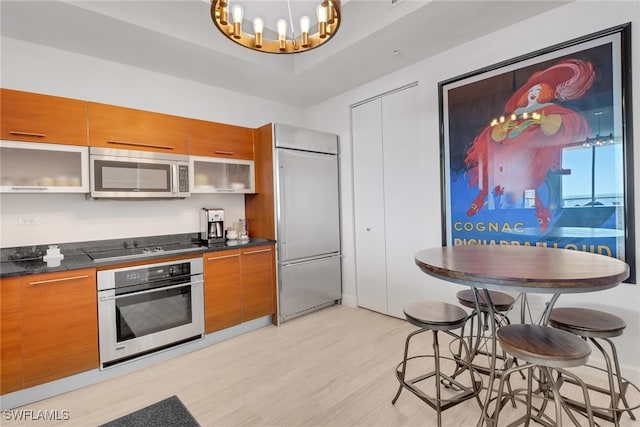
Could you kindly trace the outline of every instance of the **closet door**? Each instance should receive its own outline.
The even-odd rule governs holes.
[[[379,98],[352,108],[353,183],[354,187],[355,235],[357,296],[359,306],[383,313],[387,312],[386,252],[385,245],[384,192],[383,167],[382,116],[382,103]]]
[[[425,283],[426,277],[414,263],[414,254],[422,248],[423,230],[425,226],[423,201],[425,192],[439,191],[439,182],[429,184],[424,177],[424,150],[420,143],[418,86],[413,86],[384,95],[352,108],[352,124],[356,273],[358,306],[402,318],[404,305],[425,298],[426,288]]]
[[[397,317],[404,318],[403,310],[405,305],[425,298],[427,277],[415,264],[414,257],[416,252],[423,249],[423,229],[428,226],[425,219],[423,203],[428,192],[439,192],[439,182],[428,182],[425,178],[425,167],[424,148],[419,137],[419,86],[413,86],[382,97],[382,121],[384,193],[385,241],[386,255],[387,291],[387,314]],[[431,142],[438,145],[435,137]]]

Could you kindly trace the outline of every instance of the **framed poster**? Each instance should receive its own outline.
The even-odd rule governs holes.
[[[526,55],[439,83],[443,227],[443,245],[483,245],[498,244],[544,246],[593,252],[622,259],[632,267],[629,281],[635,282],[635,267],[631,91],[630,24],[625,24]]]

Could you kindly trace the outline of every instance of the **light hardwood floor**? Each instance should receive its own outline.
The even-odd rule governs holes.
[[[415,328],[405,321],[362,309],[343,306],[334,306],[274,327],[267,327],[156,365],[71,392],[19,408],[27,410],[69,411],[70,419],[66,421],[34,421],[23,423],[1,419],[2,426],[96,426],[176,394],[202,426],[436,426],[436,412],[405,390],[395,405],[390,404],[398,385],[393,369],[401,359],[406,335]],[[474,426],[480,415],[479,405],[472,399],[443,413],[443,426]],[[624,415],[622,426],[639,425]],[[424,334],[424,349],[430,349],[429,334]],[[512,411],[509,407],[502,421],[507,421]]]

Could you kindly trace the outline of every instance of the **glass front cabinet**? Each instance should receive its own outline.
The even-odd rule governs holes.
[[[0,192],[5,193],[89,193],[88,147],[56,144],[16,142],[2,140],[0,144],[0,170],[1,175]]]
[[[250,160],[233,159],[209,157],[190,156],[190,185],[191,193],[255,193],[254,161]]]

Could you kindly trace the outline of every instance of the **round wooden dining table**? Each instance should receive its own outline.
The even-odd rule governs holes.
[[[553,294],[544,311],[541,323],[546,324],[551,311],[559,296],[566,293],[580,293],[600,291],[615,287],[630,276],[629,266],[623,261],[603,255],[580,251],[532,246],[498,245],[473,245],[471,246],[444,246],[421,250],[415,254],[415,263],[425,274],[447,281],[471,287],[476,294],[476,311],[480,312],[478,292],[482,292],[486,301],[491,301],[488,290],[509,291],[521,293]],[[487,396],[478,425],[492,425],[487,410],[496,376],[496,358],[494,353],[491,363]],[[491,333],[495,350],[495,333],[497,326],[492,311],[487,318],[491,320]]]
[[[529,246],[495,245],[484,246],[474,245],[472,246],[445,246],[421,250],[415,256],[415,262],[423,272],[444,280],[474,287],[507,291],[546,293],[578,293],[598,291],[614,287],[629,277],[629,265],[615,258],[597,254],[572,250]]]

